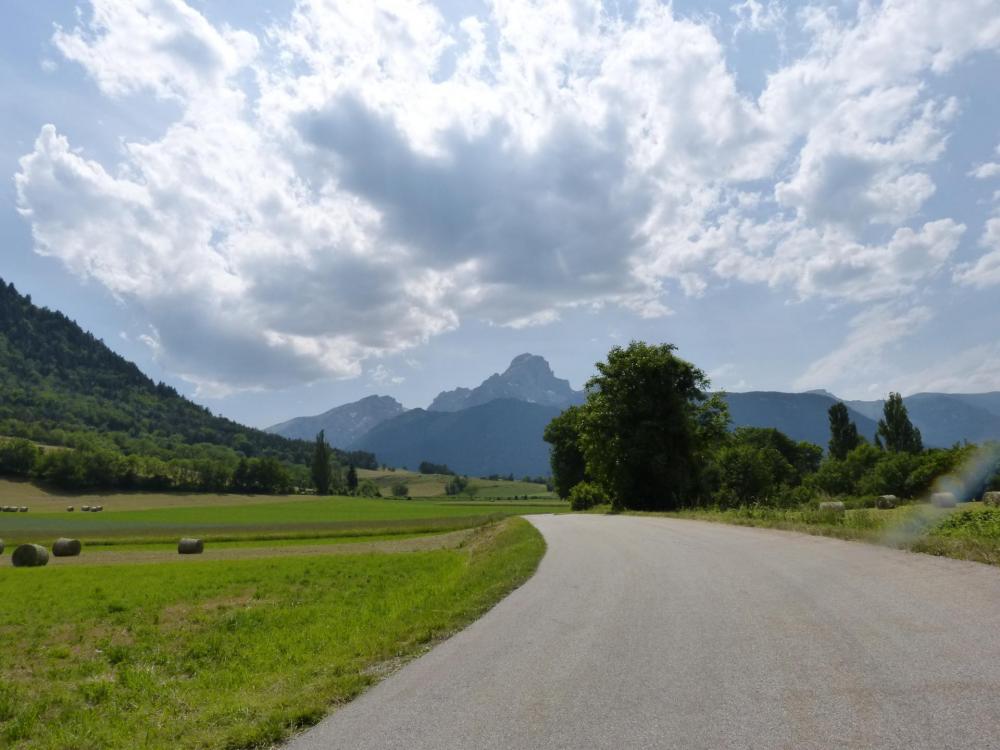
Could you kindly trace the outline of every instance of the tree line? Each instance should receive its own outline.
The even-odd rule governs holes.
[[[877,495],[890,494],[909,499],[925,494],[937,478],[958,468],[977,448],[966,443],[947,449],[924,449],[919,430],[911,423],[900,393],[890,393],[871,443],[859,434],[844,403],[834,404],[829,411],[831,437],[825,454],[819,445],[793,440],[774,428],[741,427],[731,431],[727,406],[721,394],[709,394],[709,381],[704,372],[675,354],[676,346],[633,342],[626,348],[614,347],[588,382],[586,403],[566,410],[546,427],[544,438],[550,443],[554,490],[580,509],[607,502],[617,509],[666,510],[702,506],[730,507],[754,503],[790,507],[811,503],[821,496],[845,497],[859,504],[874,504]],[[1000,485],[996,465],[974,492]]]

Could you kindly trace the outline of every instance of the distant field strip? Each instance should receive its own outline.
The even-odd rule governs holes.
[[[215,505],[210,500],[196,506],[162,507],[140,510],[104,511],[100,513],[67,512],[0,514],[0,537],[9,543],[25,541],[46,541],[49,537],[70,536],[92,543],[112,544],[136,540],[167,541],[180,534],[198,534],[209,540],[292,538],[320,538],[357,535],[431,533],[471,527],[512,515],[567,510],[566,504],[524,504],[500,502],[460,503],[404,500],[343,498],[311,498],[239,505]]]

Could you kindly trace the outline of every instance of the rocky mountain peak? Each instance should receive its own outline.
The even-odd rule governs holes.
[[[583,394],[572,389],[568,381],[556,377],[546,359],[538,355],[525,353],[515,357],[503,374],[495,373],[474,389],[460,388],[443,392],[437,396],[429,407],[429,411],[456,411],[487,403],[500,398],[510,398],[522,401],[563,408],[583,401]]]

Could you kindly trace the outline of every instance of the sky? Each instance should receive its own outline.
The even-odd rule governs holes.
[[[476,384],[524,351],[546,356],[557,374],[580,388],[611,347],[637,340],[670,343],[709,374],[715,387],[736,391],[827,389],[844,398],[876,399],[891,391],[1000,391],[1000,0],[852,2],[589,0],[282,0],[265,4],[224,0],[36,0],[0,8],[0,276],[42,305],[61,310],[147,372],[224,415],[260,427],[378,393],[423,407],[441,390]]]

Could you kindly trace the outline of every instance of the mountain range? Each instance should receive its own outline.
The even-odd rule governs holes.
[[[42,442],[97,440],[127,452],[166,457],[202,455],[214,445],[242,455],[276,457],[291,463],[307,464],[314,436],[322,428],[333,447],[354,452],[341,460],[373,464],[372,452],[384,464],[414,468],[423,461],[449,465],[453,470],[472,475],[505,474],[548,475],[548,447],[541,438],[545,425],[565,408],[582,402],[585,395],[555,375],[545,358],[531,354],[518,355],[504,372],[491,375],[478,385],[441,392],[426,409],[408,409],[389,396],[371,396],[311,417],[296,417],[262,432],[215,415],[161,383],[156,383],[61,313],[38,307],[12,286],[0,281],[0,435],[23,435]],[[918,393],[903,400],[927,447],[946,447],[960,441],[1000,440],[1000,392],[973,394]],[[726,394],[733,426],[776,427],[793,438],[827,446],[829,407],[840,399],[827,392],[790,393],[760,391]],[[848,411],[863,436],[872,439],[884,402],[847,400]]]
[[[493,474],[542,475],[549,473],[547,444],[540,439],[546,423],[566,407],[584,402],[584,393],[573,389],[567,380],[557,378],[546,360],[538,355],[522,354],[515,358],[504,372],[491,375],[476,387],[461,387],[439,393],[426,409],[407,410],[390,397],[369,397],[316,416],[291,420],[268,429],[289,437],[311,437],[324,428],[329,442],[337,447],[371,452],[388,465],[414,467],[423,461],[446,464],[455,471],[475,475]],[[961,441],[1000,440],[1000,393],[966,394],[922,393],[904,398],[912,421],[920,429],[927,447],[947,447]],[[775,427],[791,437],[825,447],[829,439],[828,409],[841,398],[823,390],[800,393],[761,391],[725,394],[733,426]],[[861,435],[872,440],[885,401],[843,400]]]
[[[333,408],[319,415],[294,418],[285,422],[266,428],[267,432],[278,434],[287,438],[313,440],[321,430],[325,431],[325,437],[328,443],[335,447],[346,447],[352,445],[381,423],[407,411],[394,397],[373,395]]]

